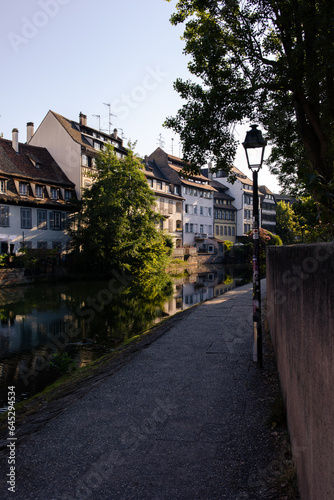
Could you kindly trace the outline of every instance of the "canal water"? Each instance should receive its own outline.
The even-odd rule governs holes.
[[[157,322],[195,304],[217,296],[237,286],[252,281],[252,269],[238,268],[210,267],[196,273],[166,280],[155,278],[136,285],[125,275],[116,275],[109,280],[64,282],[52,284],[42,284],[10,288],[0,290],[0,411],[6,408],[8,386],[15,386],[18,402],[35,394],[59,377],[60,372],[56,368],[63,361],[63,369],[68,368],[68,359],[77,367],[81,367],[116,349],[119,345],[144,331]]]

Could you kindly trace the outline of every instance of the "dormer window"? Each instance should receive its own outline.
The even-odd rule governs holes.
[[[5,193],[6,191],[6,181],[2,179],[0,179],[0,193]]]
[[[35,190],[36,199],[37,198],[44,198],[44,191],[43,186],[39,185],[36,185]]]
[[[74,192],[70,190],[65,190],[65,199],[66,201],[70,200],[74,198]]]
[[[28,184],[23,182],[20,182],[19,185],[19,194],[23,196],[27,196],[28,194]]]
[[[56,200],[59,198],[59,189],[52,187],[51,190],[51,199]]]

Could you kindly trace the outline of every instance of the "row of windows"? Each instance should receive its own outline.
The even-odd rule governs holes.
[[[228,220],[234,221],[235,219],[235,213],[229,210],[215,209],[214,215],[215,217],[215,219]]]
[[[206,207],[194,205],[186,204],[185,207],[185,213],[189,214],[207,216],[212,216],[212,208],[210,207]],[[199,207],[199,211],[198,209]]]
[[[35,198],[42,198],[49,197],[54,200],[57,200],[61,198],[61,191],[59,188],[53,187],[50,188],[50,196],[46,189],[46,186],[40,185],[35,185]],[[28,182],[19,182],[19,194],[22,196],[26,196],[33,195],[32,191]],[[0,193],[6,193],[7,188],[5,180],[1,179],[0,182]],[[65,200],[69,200],[73,198],[74,191],[69,190],[65,190]]]
[[[235,228],[234,226],[218,225],[219,224],[215,225],[215,231],[217,236],[235,236]]]
[[[276,215],[262,214],[262,221],[267,221],[276,222]]]
[[[37,242],[36,248],[39,249],[50,249],[48,248],[57,249],[60,253],[62,250],[62,243],[57,241],[52,241],[51,244],[50,248],[47,241],[37,241],[36,244]],[[32,249],[32,242],[30,241],[27,241],[23,242],[25,243],[21,242],[21,247],[23,247],[24,245],[25,248]]]
[[[38,209],[37,212],[37,222],[36,220],[37,229],[41,230],[45,230],[49,228],[51,230],[61,230],[67,228],[67,214],[63,212],[59,211],[49,211],[49,221],[47,210],[42,209]],[[20,224],[22,229],[31,229],[33,226],[32,208],[20,208]],[[9,207],[0,206],[0,227],[10,227],[10,218]]]
[[[218,198],[215,199],[215,204],[229,205],[233,204],[231,202],[231,200],[222,199]]]
[[[212,193],[209,191],[204,190],[200,189],[193,188],[187,187],[183,187],[183,194],[187,195],[187,194],[195,196],[203,197],[209,199],[213,198],[212,197]]]
[[[197,233],[198,231],[198,226],[199,228],[199,233],[203,234],[204,233],[211,235],[212,233],[212,225],[207,225],[199,224],[201,225],[190,223],[186,223],[185,226],[185,232],[188,233]]]
[[[271,203],[267,203],[263,202],[261,206],[262,210],[266,210],[275,211],[276,209],[275,204]]]

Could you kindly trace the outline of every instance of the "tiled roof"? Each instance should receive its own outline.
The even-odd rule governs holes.
[[[216,189],[210,185],[208,184],[201,184],[197,182],[189,180],[181,179],[182,184],[199,189],[207,190],[212,191],[216,191]]]
[[[200,180],[204,182],[208,182],[208,178],[201,174],[189,174],[189,178],[187,180],[195,179]],[[184,167],[171,164],[168,166],[177,172],[182,175],[183,174],[182,170],[183,168]],[[185,173],[184,175],[186,176],[187,174]]]
[[[264,194],[269,194],[273,195],[274,194],[270,191],[271,190],[264,185],[261,186],[259,186],[259,191]]]
[[[22,179],[30,180],[34,182],[38,182],[52,184],[65,187],[74,187],[74,183],[70,181],[62,170],[50,154],[46,148],[19,143],[19,154],[12,148],[12,141],[0,138],[0,175],[7,176],[11,176]]]

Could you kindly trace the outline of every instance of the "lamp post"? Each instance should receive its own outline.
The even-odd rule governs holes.
[[[257,362],[258,366],[262,368],[262,337],[261,314],[261,296],[260,273],[260,251],[259,228],[259,213],[258,190],[258,173],[262,166],[265,147],[267,143],[263,137],[261,131],[257,129],[257,125],[251,125],[251,130],[246,133],[246,137],[243,146],[245,149],[248,167],[253,173],[253,323],[254,333],[253,356],[253,361]]]

